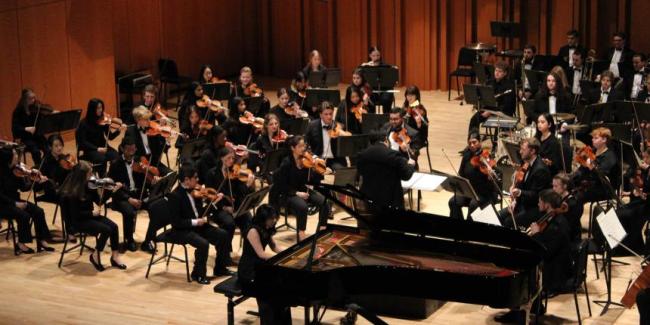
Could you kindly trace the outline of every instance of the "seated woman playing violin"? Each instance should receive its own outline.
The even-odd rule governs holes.
[[[43,189],[45,194],[38,199],[40,200],[50,202],[59,202],[58,195],[56,192],[57,188],[61,185],[76,162],[74,155],[63,153],[64,143],[63,138],[58,134],[53,134],[48,137],[47,142],[48,149],[42,163],[42,167],[40,169],[41,173],[48,178],[50,182],[43,183]]]
[[[97,98],[93,98],[88,102],[87,111],[85,119],[81,121],[76,132],[76,139],[78,147],[80,151],[80,159],[87,160],[93,164],[97,164],[101,166],[99,170],[103,174],[106,167],[106,163],[117,158],[118,154],[116,150],[108,145],[108,141],[116,138],[119,136],[121,129],[125,127],[121,120],[117,118],[113,118],[109,115],[105,113],[105,106],[103,101]]]
[[[235,218],[234,214],[248,194],[254,191],[255,187],[254,183],[255,178],[251,170],[244,168],[239,164],[235,164],[235,152],[229,148],[222,148],[219,153],[220,157],[220,161],[214,168],[210,169],[205,185],[208,187],[217,189],[218,192],[223,193],[224,198],[217,203],[217,210],[212,216],[214,221],[223,229],[227,231],[231,242],[235,232],[235,225],[239,228],[241,233],[245,233],[250,226],[252,215],[248,212]],[[232,246],[229,251],[232,252]]]
[[[308,118],[308,113],[300,109],[300,106],[297,101],[291,99],[290,95],[286,88],[280,88],[277,92],[278,104],[271,109],[271,113],[275,114],[279,119],[281,128],[287,129],[293,119],[298,119]]]
[[[235,97],[245,98],[252,97],[262,97],[263,101],[259,110],[254,115],[258,117],[264,117],[270,110],[270,101],[265,97],[262,89],[254,82],[252,69],[246,66],[241,68],[238,82],[235,83],[233,92],[231,92],[231,100],[229,106],[231,110],[235,110],[238,104],[233,101]]]
[[[192,82],[189,88],[179,106],[178,114],[179,118],[179,128],[182,130],[188,127],[189,122],[187,118],[188,111],[192,106],[196,106],[200,114],[201,118],[207,120],[213,124],[216,122],[221,123],[226,120],[225,109],[219,101],[210,99],[204,92],[202,85],[198,82]]]
[[[298,71],[295,76],[291,83],[288,94],[289,96],[289,101],[297,103],[302,110],[305,104],[306,95],[306,91],[308,88],[308,81],[306,75],[302,71]]]
[[[250,142],[255,131],[252,123],[243,123],[241,117],[246,118],[246,115],[251,115],[246,109],[246,103],[243,98],[236,97],[232,99],[233,108],[230,112],[230,116],[223,126],[228,133],[229,140],[236,145],[246,145]]]
[[[20,191],[29,191],[34,182],[41,183],[47,182],[48,178],[44,176],[37,170],[28,168],[23,164],[19,162],[19,157],[15,150],[3,147],[0,151],[0,212],[4,218],[11,220],[15,219],[18,225],[18,242],[14,250],[15,255],[24,254],[33,254],[34,250],[25,245],[33,241],[30,221],[33,221],[37,243],[37,251],[55,251],[52,247],[48,246],[48,241],[51,241],[51,236],[48,228],[43,209],[30,202],[20,199]]]
[[[353,71],[351,84],[346,88],[346,95],[351,88],[356,87],[361,91],[361,100],[363,101],[363,105],[367,106],[368,112],[372,113],[376,113],[375,106],[375,100],[380,100],[379,94],[373,94],[372,88],[363,75],[362,71],[359,67]],[[388,93],[390,96],[390,105],[384,106],[388,108],[391,107],[393,100],[392,94]]]
[[[336,115],[336,121],[344,126],[345,130],[353,134],[361,134],[362,130],[361,125],[363,121],[363,114],[366,114],[370,111],[374,111],[374,105],[366,104],[363,100],[364,95],[361,89],[355,86],[352,86],[347,88],[345,100],[340,103]]]
[[[581,185],[590,185],[582,194],[580,199],[582,203],[613,199],[613,194],[611,189],[616,189],[620,183],[620,167],[617,154],[608,148],[608,144],[611,137],[611,132],[608,128],[600,127],[595,129],[591,132],[592,142],[595,152],[589,147],[585,147],[574,155],[574,159],[581,167],[573,174],[573,183]]]
[[[322,195],[310,189],[310,185],[319,184],[324,176],[318,172],[327,172],[329,168],[324,167],[324,162],[319,162],[313,159],[308,159],[313,156],[306,149],[306,145],[303,136],[292,136],[287,141],[291,151],[291,155],[285,158],[274,176],[276,181],[277,191],[284,199],[289,210],[297,216],[298,239],[302,240],[307,237],[305,233],[307,220],[308,203],[317,207],[319,212],[319,224],[324,227],[331,212],[330,205]],[[309,163],[315,162],[314,167],[310,168],[306,167]]]
[[[22,90],[20,98],[12,114],[12,134],[15,141],[19,142],[25,146],[25,150],[31,154],[35,166],[40,166],[41,160],[41,151],[45,146],[45,138],[41,135],[36,134],[36,125],[37,119],[41,114],[50,113],[54,111],[51,106],[44,104],[37,100],[36,95],[32,89],[27,88]]]
[[[472,198],[456,195],[450,198],[448,205],[450,209],[450,217],[461,220],[464,219],[462,207],[468,207],[468,220],[471,220],[470,214],[478,207],[483,207],[496,202],[498,195],[498,187],[495,186],[496,182],[490,179],[496,180],[496,174],[492,168],[494,159],[490,157],[489,149],[482,149],[478,130],[475,130],[470,133],[467,141],[468,145],[463,151],[461,163],[458,172],[459,176],[463,177],[469,180],[478,197],[478,201]]]
[[[286,142],[288,135],[285,131],[280,128],[280,123],[278,117],[272,113],[268,113],[264,120],[264,126],[261,133],[253,143],[251,144],[250,149],[257,151],[258,154],[250,155],[247,165],[251,170],[256,171],[258,167],[261,167],[263,160],[268,152],[286,147]]]
[[[420,89],[414,85],[406,87],[404,105],[405,115],[404,117],[407,125],[418,131],[419,142],[425,145],[428,141],[428,132],[429,122],[426,109],[421,103]]]
[[[146,157],[152,165],[160,169],[161,173],[165,175],[171,170],[161,162],[162,155],[169,147],[167,140],[163,135],[161,130],[165,128],[169,129],[169,127],[163,127],[156,123],[150,120],[152,113],[141,105],[133,110],[133,114],[136,124],[127,127],[124,137],[131,137],[137,146],[136,156],[142,157]],[[170,131],[169,136],[176,135],[175,131]]]

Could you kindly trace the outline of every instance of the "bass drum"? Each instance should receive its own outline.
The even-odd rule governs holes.
[[[512,183],[512,176],[514,173],[515,169],[509,161],[507,156],[504,156],[497,160],[496,169],[500,171],[501,181],[501,185],[500,183],[502,193],[504,192],[508,192]]]

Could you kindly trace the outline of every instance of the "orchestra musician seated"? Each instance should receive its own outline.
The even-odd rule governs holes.
[[[389,148],[398,152],[408,159],[412,159],[417,162],[417,158],[419,155],[419,151],[423,145],[418,134],[418,131],[406,124],[404,118],[405,112],[400,108],[397,107],[392,109],[389,114],[389,122],[382,126],[381,130],[381,134],[385,134],[389,142]]]
[[[567,39],[567,43],[559,49],[558,53],[558,57],[562,58],[568,65],[571,68],[575,67],[575,62],[573,54],[577,51],[584,51],[584,48],[580,44],[580,34],[577,30],[573,29],[566,33]]]
[[[227,132],[229,140],[234,144],[247,146],[253,137],[255,131],[252,124],[245,124],[240,121],[240,117],[245,116],[245,114],[252,114],[247,109],[246,103],[244,99],[240,97],[234,97],[231,101],[232,104],[228,119],[226,121],[223,125],[223,127]]]
[[[641,254],[645,254],[646,248],[650,243],[644,244],[642,235],[643,231],[643,227],[647,220],[650,213],[650,205],[648,205],[648,194],[650,191],[649,166],[650,168],[650,148],[646,148],[642,155],[642,161],[636,169],[631,169],[626,178],[628,185],[629,192],[625,193],[631,198],[628,203],[618,208],[616,212],[627,234],[622,243],[632,250]],[[627,250],[616,249],[615,253],[621,253],[628,254]]]
[[[206,139],[206,146],[201,152],[200,156],[196,164],[199,174],[200,182],[204,183],[209,177],[209,170],[218,164],[220,159],[219,154],[220,150],[226,146],[227,140],[227,132],[221,127],[215,124],[208,132]]]
[[[539,156],[542,160],[549,168],[551,175],[556,175],[558,172],[566,170],[566,165],[568,164],[570,169],[570,160],[565,162],[563,151],[564,150],[561,143],[556,137],[556,125],[551,113],[543,113],[538,116],[536,122],[537,130],[535,137],[539,140],[540,144]]]
[[[515,179],[509,190],[511,195],[512,201],[510,205],[499,212],[499,218],[503,226],[516,228],[527,227],[533,222],[539,211],[537,206],[538,196],[541,191],[552,187],[552,177],[549,169],[547,165],[543,163],[539,155],[540,147],[540,142],[535,138],[527,138],[520,141],[520,147],[519,152],[523,162],[519,169],[514,175]]]
[[[644,82],[644,84],[636,99],[639,102],[650,103],[650,91],[649,93],[650,87],[650,78],[646,78]]]
[[[325,101],[319,106],[319,114],[320,118],[315,120],[310,121],[305,137],[305,140],[312,152],[314,154],[326,160],[327,166],[335,170],[346,166],[347,164],[344,158],[334,156],[336,141],[333,139],[339,136],[346,136],[352,134],[342,129],[342,125],[335,121],[333,116],[334,112],[334,108],[329,102]]]
[[[318,50],[313,50],[309,53],[308,60],[306,66],[301,70],[307,80],[309,79],[311,72],[316,72],[325,70],[326,68],[322,63],[322,58]]]
[[[360,97],[363,102],[363,104],[367,109],[369,113],[374,113],[376,112],[374,99],[381,100],[378,94],[373,93],[370,84],[366,81],[360,68],[358,68],[353,71],[351,84],[346,88],[346,95],[350,89],[354,87],[358,88],[361,92],[362,96]],[[392,104],[392,96],[389,104]],[[381,94],[387,94],[386,92]],[[389,105],[385,107],[391,107]]]
[[[572,113],[572,101],[569,95],[566,91],[566,88],[558,74],[552,72],[547,75],[545,82],[534,97],[534,110],[530,117],[530,121],[536,121],[539,115],[545,113],[549,113],[553,115],[557,113]]]
[[[589,104],[610,103],[615,101],[624,100],[625,96],[623,92],[613,87],[615,79],[615,75],[610,71],[604,71],[600,76],[600,80],[601,86],[595,90],[591,92],[588,101]]]
[[[536,46],[530,44],[526,44],[523,49],[523,57],[521,63],[515,67],[515,75],[518,81],[518,84],[522,86],[523,92],[521,92],[517,95],[523,100],[523,98],[528,99],[534,95],[529,81],[525,74],[525,70],[543,71],[545,70],[544,63],[536,54],[537,50]]]
[[[20,195],[20,191],[30,191],[34,182],[41,183],[47,182],[48,178],[35,169],[29,169],[23,164],[19,162],[19,156],[14,149],[6,148],[0,148],[0,212],[3,217],[12,220],[16,220],[18,227],[18,241],[14,249],[14,255],[25,254],[33,254],[34,250],[25,244],[31,243],[33,239],[31,228],[31,223],[33,220],[37,247],[37,252],[46,251],[51,252],[55,250],[47,244],[52,238],[45,217],[44,210],[33,203],[21,199]]]
[[[298,71],[292,81],[288,93],[289,97],[287,102],[296,102],[301,109],[305,106],[306,92],[308,88],[308,81],[306,75],[302,71]]]
[[[628,70],[623,73],[623,78],[626,98],[630,100],[637,101],[640,93],[644,86],[646,80],[648,76],[647,65],[648,61],[646,55],[642,53],[635,53],[632,58],[632,70]]]
[[[580,199],[582,203],[601,201],[613,199],[614,195],[613,190],[619,186],[620,182],[620,167],[616,152],[607,148],[612,134],[608,128],[600,127],[595,129],[591,132],[592,142],[595,152],[591,150],[591,147],[586,147],[577,152],[574,158],[581,166],[576,171],[573,176],[573,182],[586,188]]]
[[[406,88],[405,93],[405,98],[403,106],[403,110],[405,111],[404,117],[406,124],[417,131],[418,143],[425,145],[428,143],[428,136],[429,120],[427,114],[426,108],[422,105],[421,100],[420,91],[418,87],[413,85]]]
[[[456,195],[452,196],[448,203],[450,210],[450,217],[455,219],[462,220],[464,219],[462,207],[468,207],[468,215],[467,220],[471,220],[470,216],[473,211],[480,207],[482,208],[497,201],[499,187],[495,187],[497,176],[492,169],[487,159],[491,159],[489,149],[482,149],[482,146],[478,130],[474,130],[470,132],[467,141],[468,145],[463,151],[461,163],[458,171],[458,175],[469,180],[478,197],[478,201],[473,198]],[[482,157],[485,155],[489,157]]]
[[[353,72],[353,85],[361,86],[363,84],[368,84],[367,89],[372,93],[369,100],[375,104],[381,106],[385,114],[392,106],[394,99],[393,93],[389,92],[376,93],[372,92],[372,87],[366,81],[362,76],[360,69],[355,69],[355,72]],[[371,67],[388,66],[383,60],[381,52],[378,46],[370,46],[368,50],[368,57],[369,61],[361,63],[360,67]],[[355,80],[355,75],[358,70],[360,78],[358,84]],[[377,90],[383,90],[382,88]]]
[[[561,172],[553,177],[552,184],[553,191],[559,194],[564,202],[566,202],[568,206],[568,210],[563,214],[567,221],[569,228],[569,238],[572,242],[576,243],[580,241],[582,228],[580,219],[581,220],[584,210],[584,206],[578,201],[577,196],[573,193],[576,191],[572,187],[571,181],[569,175],[563,172]]]
[[[494,75],[494,79],[490,79],[487,83],[487,85],[493,87],[498,107],[485,107],[491,110],[499,111],[509,116],[514,116],[516,108],[516,97],[513,81],[508,78],[509,66],[504,62],[500,61],[495,64]],[[486,121],[491,114],[491,112],[481,111],[475,113],[470,120],[469,126],[469,130],[478,130],[481,124]]]
[[[278,188],[278,192],[285,198],[288,210],[295,214],[297,219],[298,239],[300,241],[306,238],[305,232],[307,223],[308,203],[313,205],[319,210],[319,224],[323,230],[331,211],[330,206],[324,196],[310,188],[313,185],[320,183],[323,177],[316,169],[317,165],[312,168],[305,167],[305,155],[312,155],[306,149],[306,144],[304,138],[298,135],[290,137],[287,142],[292,154],[285,158],[278,169],[275,173],[274,177],[278,181],[273,185]],[[327,110],[331,112],[331,106],[329,106]],[[327,173],[330,169],[328,168],[323,172]]]
[[[635,52],[627,46],[627,35],[623,32],[615,32],[612,36],[612,46],[609,50],[606,58],[607,62],[610,62],[609,69],[613,74],[614,78],[618,78],[622,76],[621,75],[619,69],[619,63],[630,65],[632,61],[632,57]]]
[[[194,265],[191,274],[191,279],[202,285],[210,284],[210,280],[206,276],[206,267],[210,243],[215,246],[217,253],[213,272],[215,277],[233,274],[226,268],[229,259],[228,248],[229,237],[226,230],[211,226],[208,222],[208,218],[205,214],[205,209],[209,209],[212,203],[216,203],[223,198],[223,194],[217,194],[215,198],[211,199],[210,205],[204,207],[201,199],[194,197],[191,193],[199,186],[198,179],[198,172],[192,163],[182,165],[179,172],[180,185],[168,195],[169,205],[173,234],[177,239],[187,243],[196,248]]]
[[[30,153],[35,166],[40,166],[41,160],[41,150],[45,148],[45,139],[42,135],[36,134],[36,124],[38,116],[42,114],[55,112],[49,105],[41,103],[32,89],[26,88],[21,91],[21,96],[12,114],[11,127],[12,134],[15,141],[25,145],[25,151]]]
[[[575,50],[572,55],[573,60],[572,61],[573,65],[567,70],[567,80],[570,91],[574,96],[582,95],[580,81],[586,80],[588,72],[585,69],[584,63],[586,58],[586,53],[582,50]]]
[[[255,172],[262,168],[263,162],[269,152],[283,148],[286,148],[286,141],[288,137],[288,134],[280,128],[280,123],[278,118],[274,113],[269,113],[265,118],[263,128],[257,138],[250,147],[251,150],[257,151],[257,154],[250,154],[247,163],[248,168]]]
[[[371,106],[364,103],[363,98],[363,93],[361,89],[355,86],[352,86],[347,88],[345,100],[341,102],[337,110],[336,117],[336,121],[342,125],[343,125],[344,129],[352,134],[361,134],[362,130],[361,126],[363,119],[363,114],[366,114],[370,111],[374,111],[374,105]]]
[[[113,140],[119,136],[121,129],[126,126],[118,119],[112,118],[105,113],[105,106],[103,100],[94,98],[88,101],[86,116],[80,123],[76,132],[76,138],[78,149],[83,152],[79,158],[100,166],[99,171],[103,174],[105,170],[107,162],[115,160],[118,156],[117,150],[108,145],[108,140]]]
[[[56,190],[63,182],[69,173],[74,162],[74,156],[63,153],[64,145],[64,141],[60,134],[52,134],[47,138],[48,149],[44,157],[40,170],[43,175],[47,176],[50,181],[42,184],[44,195],[39,198],[39,201],[53,202],[57,202],[60,200]],[[66,159],[70,164],[61,161]]]
[[[271,109],[271,113],[275,114],[279,118],[280,126],[284,129],[288,128],[292,120],[297,119],[302,119],[308,116],[306,112],[302,111],[300,108],[300,101],[296,101],[291,98],[289,93],[286,88],[280,88],[277,92],[278,104]]]
[[[268,98],[264,96],[263,92],[254,81],[253,72],[250,67],[245,66],[240,69],[240,75],[238,80],[234,86],[234,90],[231,94],[231,99],[229,105],[231,111],[237,109],[237,104],[232,101],[236,96],[244,99],[251,97],[262,97],[262,103],[259,109],[255,114],[256,117],[264,117],[270,110],[270,102]]]
[[[149,120],[153,114],[143,106],[139,106],[133,110],[133,114],[136,124],[128,126],[125,133],[125,137],[129,137],[133,139],[137,149],[135,155],[139,157],[146,157],[152,166],[154,166],[160,170],[161,175],[165,175],[171,171],[168,167],[161,162],[162,156],[168,147],[167,141],[160,132],[155,129],[160,126]]]

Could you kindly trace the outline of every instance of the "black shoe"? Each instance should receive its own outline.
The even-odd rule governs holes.
[[[47,247],[43,246],[40,242],[37,242],[37,252],[45,251],[49,252],[53,252],[56,250],[52,247]]]
[[[231,276],[235,275],[235,272],[228,270],[230,269],[225,268],[224,269],[216,270],[214,270],[213,275],[214,273],[214,277]]]
[[[145,252],[152,253],[156,250],[155,245],[153,244],[154,243],[150,241],[148,242],[143,242],[140,247],[141,250]]]
[[[93,256],[95,255],[91,253],[89,259],[91,263],[95,268],[98,272],[103,272],[105,269],[103,265],[99,261],[95,261]]]
[[[497,316],[493,317],[496,322],[505,323],[513,323],[520,324],[525,323],[525,319],[524,319],[526,314],[525,311],[519,310],[512,310],[504,314]]]
[[[211,283],[210,280],[203,276],[201,276],[191,275],[191,279],[196,282],[203,285],[207,285]]]
[[[132,252],[138,251],[137,250],[137,246],[135,242],[136,241],[130,241],[126,242],[126,249],[127,249]]]
[[[26,254],[33,254],[36,252],[31,248],[27,247],[27,249],[25,250],[20,249],[20,248],[17,244],[14,249],[15,255]]]
[[[111,256],[110,261],[110,263],[112,267],[115,267],[120,269],[123,270],[127,269],[127,266],[125,264],[121,264],[117,263]]]

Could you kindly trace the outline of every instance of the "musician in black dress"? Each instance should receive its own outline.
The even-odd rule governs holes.
[[[569,239],[573,242],[579,242],[581,238],[581,224],[580,219],[582,218],[584,207],[578,200],[571,190],[571,183],[570,178],[565,172],[561,172],[553,177],[552,184],[553,191],[559,194],[564,201],[568,205],[568,210],[562,214],[566,219],[569,229]]]
[[[557,113],[572,113],[572,101],[563,84],[559,75],[552,72],[546,76],[546,81],[535,96],[534,99],[534,110],[529,118],[533,121],[536,121],[539,115],[545,113],[549,113],[553,115]]]
[[[288,128],[292,120],[297,119],[301,119],[307,117],[306,112],[300,110],[300,106],[290,95],[286,88],[280,88],[277,92],[278,104],[272,108],[271,107],[271,112],[279,118],[280,126],[284,129]]]
[[[175,190],[168,195],[168,199],[173,232],[177,239],[184,241],[196,248],[194,266],[191,275],[192,280],[204,285],[210,284],[210,280],[206,276],[206,267],[210,243],[215,246],[217,253],[213,272],[215,276],[231,275],[232,274],[226,267],[229,259],[228,248],[228,233],[223,229],[214,227],[208,224],[208,220],[204,213],[209,206],[204,208],[200,199],[193,197],[191,193],[198,185],[198,173],[192,164],[185,164],[180,168],[179,177],[181,184]],[[222,199],[223,195],[218,195]]]
[[[220,102],[215,100],[209,99],[208,96],[205,96],[203,86],[198,82],[192,82],[189,88],[179,106],[178,114],[179,120],[179,130],[187,129],[189,122],[187,118],[190,107],[195,106],[198,111],[201,118],[207,120],[211,123],[223,123],[225,120],[225,114],[221,113],[215,113],[208,108],[212,105],[221,106]],[[199,102],[203,103],[201,107],[197,106]]]
[[[593,130],[591,133],[593,147],[595,148],[595,161],[587,161],[586,166],[582,166],[575,172],[573,180],[575,184],[589,184],[588,188],[582,194],[581,203],[600,201],[613,199],[614,195],[613,190],[619,186],[620,182],[620,167],[616,152],[608,148],[608,144],[611,137],[611,132],[608,128],[600,127]]]
[[[202,151],[196,164],[198,171],[200,180],[203,184],[208,178],[209,170],[218,164],[220,157],[219,155],[220,149],[225,147],[227,140],[227,132],[221,127],[215,124],[208,133],[206,146]]]
[[[270,100],[264,96],[264,94],[257,84],[254,83],[252,68],[246,66],[240,69],[240,74],[238,82],[234,86],[234,90],[231,94],[231,99],[229,105],[231,113],[239,106],[232,101],[236,96],[245,99],[251,97],[262,97],[262,102],[259,110],[255,112],[255,116],[262,117],[266,115],[270,110]]]
[[[124,270],[128,267],[122,263],[119,248],[119,230],[117,225],[107,217],[103,216],[100,211],[95,209],[94,204],[105,201],[100,196],[96,190],[92,190],[88,188],[90,179],[92,175],[92,167],[88,162],[81,160],[73,169],[64,182],[60,189],[62,214],[67,211],[69,223],[76,229],[94,235],[98,235],[95,250],[89,257],[91,264],[100,272],[106,270],[101,261],[100,256],[108,240],[110,239],[111,255],[110,262],[111,266]],[[117,184],[113,190],[120,190]],[[105,188],[101,191],[111,191]]]
[[[37,251],[55,251],[52,247],[48,246],[47,242],[51,240],[50,232],[48,228],[43,209],[30,202],[20,199],[20,191],[29,191],[32,185],[32,181],[25,177],[16,176],[13,171],[19,163],[19,157],[15,150],[3,147],[0,151],[0,214],[5,218],[16,221],[18,225],[18,242],[15,248],[15,254],[33,254],[34,250],[25,244],[32,242],[33,238],[31,230],[31,220],[34,224],[37,243]],[[45,176],[40,176],[34,181],[42,184],[49,179]]]
[[[405,112],[400,108],[392,108],[389,114],[389,122],[382,126],[381,130],[381,134],[385,134],[388,140],[390,149],[397,151],[404,156],[417,162],[417,158],[419,154],[419,151],[423,146],[417,131],[406,123],[404,118]],[[410,141],[403,141],[402,138],[404,138],[403,133],[405,133],[410,139]]]
[[[105,124],[105,106],[103,100],[96,98],[92,98],[88,103],[86,117],[80,123],[76,132],[76,139],[79,150],[83,152],[80,159],[88,160],[92,163],[101,165],[101,171],[105,170],[107,162],[114,160],[118,157],[117,151],[108,145],[108,141],[117,138],[120,133],[120,129],[111,129],[110,126]]]
[[[374,105],[370,106],[363,103],[363,93],[361,89],[355,86],[352,86],[347,88],[345,100],[341,102],[337,110],[336,117],[336,121],[342,125],[345,130],[353,134],[362,134],[361,124],[363,120],[363,114],[366,114],[370,111],[374,111]],[[360,119],[356,117],[357,115],[361,118]]]
[[[514,116],[516,109],[516,102],[514,84],[511,79],[507,78],[509,69],[507,64],[504,62],[498,62],[495,64],[494,79],[490,79],[487,83],[487,85],[493,87],[498,106],[499,107],[486,107],[486,109],[500,111],[509,116]],[[491,113],[483,111],[481,112],[476,112],[470,120],[469,126],[469,130],[479,129],[481,123],[485,122]]]
[[[406,113],[404,117],[406,124],[417,131],[418,141],[420,144],[425,145],[428,143],[428,133],[429,121],[426,109],[421,103],[420,91],[418,87],[413,85],[406,88],[405,93],[405,99],[403,104],[403,108]]]
[[[306,75],[302,71],[298,71],[295,76],[291,83],[290,87],[288,91],[289,98],[287,102],[292,101],[290,102],[295,102],[301,107],[299,108],[304,108],[306,104],[305,101],[306,95],[306,91],[308,87],[308,81]]]
[[[278,118],[275,114],[269,113],[264,120],[264,126],[261,132],[255,141],[251,144],[250,149],[257,151],[257,154],[250,154],[247,163],[247,167],[255,172],[259,167],[261,170],[264,159],[270,151],[286,148],[286,140],[288,136],[285,132],[280,130],[280,123]],[[280,132],[284,132],[280,136]]]
[[[319,111],[320,118],[310,122],[305,136],[305,140],[311,150],[312,153],[326,160],[327,166],[335,170],[346,166],[346,162],[344,158],[339,157],[335,157],[336,150],[335,146],[336,142],[332,136],[334,128],[338,129],[339,136],[351,135],[348,131],[343,130],[342,125],[335,121],[333,117],[334,109],[330,103],[326,101],[321,104]]]
[[[388,112],[392,106],[394,99],[394,95],[390,92],[383,92],[381,93],[373,93],[370,96],[370,100],[376,105],[380,105],[383,107],[384,113]],[[376,46],[371,46],[368,50],[368,57],[369,61],[362,63],[360,67],[370,66],[371,67],[388,66],[383,60],[380,49]],[[353,74],[353,84],[360,86],[354,80],[355,76]],[[372,85],[369,85],[368,90],[372,91]],[[355,72],[358,71],[361,76],[360,69],[356,69]],[[363,83],[366,83],[365,79]]]
[[[288,139],[288,145],[291,150],[291,155],[285,158],[278,170],[274,173],[280,173],[276,176],[278,181],[273,185],[278,187],[278,192],[285,198],[287,206],[296,216],[297,220],[298,235],[298,239],[302,240],[307,237],[305,233],[307,222],[308,203],[310,203],[318,208],[319,214],[319,225],[324,228],[331,211],[330,206],[324,196],[308,187],[317,184],[323,179],[323,176],[317,172],[304,166],[302,160],[303,155],[306,151],[306,144],[302,136],[293,136]]]
[[[258,207],[252,225],[246,233],[245,236],[243,251],[238,267],[238,280],[245,295],[256,295],[261,324],[276,325],[291,324],[291,312],[290,307],[283,304],[275,296],[271,297],[260,296],[256,291],[255,284],[255,270],[257,266],[263,264],[275,254],[273,254],[265,251],[268,246],[274,253],[279,253],[281,250],[272,237],[276,231],[275,225],[278,219],[278,212],[268,204],[264,204]]]
[[[498,189],[496,183],[491,180],[489,175],[482,173],[479,167],[472,164],[472,158],[477,157],[474,161],[480,161],[479,157],[482,153],[480,137],[478,130],[473,130],[470,134],[467,141],[468,145],[463,151],[461,163],[458,172],[459,176],[463,177],[469,180],[478,197],[478,201],[473,198],[456,195],[450,198],[448,203],[450,210],[450,217],[455,219],[464,220],[462,207],[468,207],[468,220],[471,220],[470,214],[477,208],[492,204],[496,201]]]
[[[606,103],[610,103],[616,101],[625,100],[625,94],[621,91],[613,87],[615,79],[614,73],[610,71],[604,71],[600,76],[601,86],[591,93],[588,100],[588,104]]]
[[[580,39],[580,35],[578,31],[573,29],[566,33],[567,37],[567,44],[561,47],[558,52],[558,56],[564,60],[570,68],[574,67],[575,63],[573,59],[573,54],[577,51],[582,51],[585,49],[579,44]]]
[[[372,113],[376,112],[373,98],[379,100],[379,96],[377,96],[372,92],[372,88],[369,84],[365,79],[360,68],[358,68],[353,71],[352,77],[352,81],[346,90],[346,95],[351,88],[355,87],[360,90],[362,95],[361,99],[364,105],[368,107],[368,112]],[[390,102],[392,104],[392,98]]]
[[[251,124],[245,124],[240,121],[240,117],[244,116],[247,109],[245,100],[240,97],[234,97],[231,102],[232,104],[228,119],[223,126],[228,134],[228,139],[233,143],[237,145],[243,145],[247,146],[251,140],[254,133],[253,128]]]
[[[522,227],[527,227],[534,221],[537,216],[539,211],[537,206],[539,193],[544,189],[548,189],[552,187],[552,176],[547,166],[542,161],[539,155],[540,147],[539,141],[535,138],[528,138],[520,141],[520,148],[519,152],[524,163],[520,171],[522,178],[519,182],[515,181],[510,188],[510,193],[513,200],[510,206],[500,211],[499,218],[505,227],[513,227],[512,215],[514,217],[517,228]]]
[[[40,170],[42,174],[48,177],[49,182],[43,183],[42,186],[44,194],[40,200],[51,202],[59,202],[58,195],[56,192],[57,188],[61,185],[69,173],[70,169],[65,169],[60,162],[62,158],[70,158],[70,156],[63,153],[64,143],[63,138],[58,134],[53,134],[48,137],[47,141],[48,149],[43,159],[42,166]]]
[[[322,71],[326,69],[326,68],[322,63],[322,58],[318,50],[312,50],[309,54],[308,61],[306,65],[302,70],[303,73],[307,80],[309,80],[309,77],[312,71],[313,72]]]
[[[221,149],[219,155],[221,157],[219,163],[209,171],[208,178],[204,184],[208,187],[213,188],[224,195],[224,199],[217,203],[217,209],[212,215],[213,220],[223,229],[227,231],[231,242],[234,235],[236,226],[239,228],[241,233],[245,233],[250,225],[252,216],[247,212],[238,216],[234,215],[247,195],[253,192],[255,188],[255,178],[253,174],[244,171],[236,172],[235,169],[239,170],[241,165],[235,166],[235,154],[233,150],[227,147]],[[231,252],[233,247],[229,247]]]
[[[205,129],[201,129],[201,117],[199,112],[196,106],[191,106],[188,110],[186,119],[188,123],[183,129],[180,129],[180,133],[174,145],[179,151],[181,151],[186,142],[201,137],[208,133],[207,125]]]
[[[537,130],[535,137],[540,141],[540,148],[539,155],[542,160],[549,168],[551,175],[555,175],[559,172],[565,170],[565,164],[562,151],[563,149],[561,144],[555,136],[556,126],[553,117],[548,113],[543,113],[538,116],[536,122]]]
[[[45,138],[41,135],[36,135],[36,127],[37,117],[47,112],[53,112],[52,108],[41,103],[37,99],[36,95],[33,90],[27,88],[22,90],[20,98],[12,114],[12,134],[15,141],[19,142],[25,146],[25,150],[31,154],[35,166],[40,166],[41,160],[41,150],[45,148]]]
[[[400,181],[410,179],[415,171],[415,161],[409,160],[395,151],[390,149],[385,135],[380,135],[375,143],[358,154],[357,169],[361,179],[360,191],[366,195],[374,202],[376,207],[387,207],[404,208],[404,192]]]

